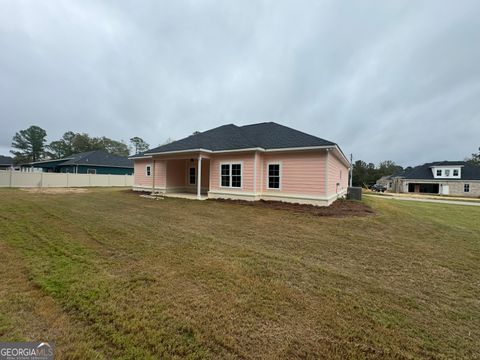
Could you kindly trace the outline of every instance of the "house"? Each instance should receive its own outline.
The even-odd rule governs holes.
[[[134,190],[168,193],[193,193],[199,198],[221,198],[251,200],[272,200],[319,205],[328,205],[347,193],[349,162],[337,144],[272,122],[243,126],[225,125],[149,150],[142,154],[131,157],[135,162]]]
[[[389,189],[394,192],[403,193],[419,193],[449,195],[465,196],[476,197],[480,196],[480,167],[463,161],[442,161],[428,163],[415,167],[405,172],[390,176],[388,181],[390,182]]]
[[[60,159],[37,161],[22,166],[37,169],[44,172],[71,173],[94,174],[133,175],[133,161],[127,158],[111,154],[108,153],[102,150],[96,150],[82,153],[74,154],[65,158]]]
[[[0,155],[0,170],[8,170],[13,168],[13,158],[8,156],[4,156]]]

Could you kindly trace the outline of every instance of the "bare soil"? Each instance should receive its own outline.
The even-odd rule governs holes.
[[[280,210],[288,210],[303,213],[308,213],[315,216],[338,217],[361,216],[366,216],[373,215],[375,212],[371,207],[359,201],[341,200],[335,201],[332,205],[323,207],[311,205],[276,201],[266,201],[264,200],[254,201],[234,200],[220,199],[214,199],[213,201],[223,202],[271,209]]]
[[[77,193],[84,193],[88,191],[88,189],[84,188],[21,188],[21,190],[27,192],[31,193],[52,194],[58,194]]]

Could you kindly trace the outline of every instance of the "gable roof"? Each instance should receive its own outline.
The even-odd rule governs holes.
[[[242,150],[255,148],[270,149],[278,149],[327,146],[335,146],[335,143],[302,132],[273,122],[267,122],[243,126],[237,126],[233,124],[225,125],[200,133],[192,135],[183,139],[149,150],[136,156],[136,157],[162,153],[203,149],[211,151],[234,150]]]
[[[133,161],[127,158],[111,154],[105,151],[101,150],[92,151],[74,154],[66,158],[60,159],[40,161],[31,163],[31,165],[54,162],[59,163],[55,166],[82,165],[98,166],[111,167],[116,167],[133,168]]]
[[[0,165],[4,165],[2,166],[9,165],[7,166],[13,165],[13,158],[9,156],[4,156],[0,155]]]
[[[434,178],[431,168],[437,166],[458,166],[462,167],[460,179],[448,179],[451,180],[480,180],[480,167],[463,161],[442,161],[436,162],[426,163],[422,165],[415,167],[401,176],[406,179],[419,180],[440,180]]]

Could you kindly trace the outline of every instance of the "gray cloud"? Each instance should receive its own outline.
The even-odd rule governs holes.
[[[177,1],[168,3],[155,1],[79,1],[51,2],[4,0],[0,14],[0,152],[8,152],[12,136],[18,130],[35,123],[46,129],[51,141],[69,130],[87,132],[92,135],[126,140],[138,135],[155,146],[169,137],[179,138],[226,123],[244,124],[265,121],[275,121],[338,142],[344,151],[367,161],[394,160],[404,165],[434,160],[461,159],[480,146],[480,23],[478,16],[480,5],[477,1],[448,2],[444,1],[364,1],[360,2],[316,1]]]

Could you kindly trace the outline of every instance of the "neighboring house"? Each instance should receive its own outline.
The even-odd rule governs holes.
[[[134,190],[155,191],[166,193],[195,193],[199,199],[205,194],[210,198],[222,198],[252,200],[273,200],[320,205],[328,205],[347,193],[349,162],[337,144],[275,123],[270,122],[244,126],[224,125],[147,151],[142,154],[131,157],[135,162]]]
[[[38,169],[44,172],[71,173],[92,174],[102,174],[129,175],[133,174],[133,161],[126,158],[110,154],[101,150],[87,152],[75,154],[62,159],[50,160],[46,160],[34,162],[24,165],[31,168]]]
[[[8,156],[4,156],[0,155],[0,170],[6,170],[13,169],[13,158]]]
[[[390,176],[388,180],[384,179],[380,179],[381,182],[389,181],[390,185],[389,189],[394,192],[403,193],[420,193],[450,195],[457,195],[475,197],[480,196],[480,167],[463,161],[442,161],[423,164],[403,173]]]

